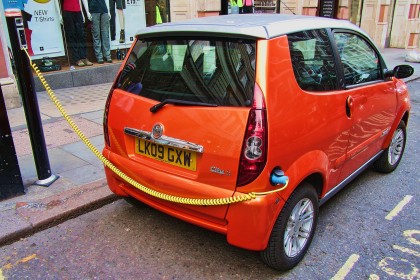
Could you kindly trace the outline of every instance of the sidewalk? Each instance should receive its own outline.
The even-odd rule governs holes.
[[[398,65],[405,64],[411,65],[414,69],[414,74],[410,77],[403,80],[406,82],[412,81],[417,79],[420,78],[420,63],[416,63],[408,62],[405,61],[405,55],[409,52],[408,50],[392,48],[386,48],[381,51],[381,52],[386,62],[389,69],[393,69],[394,67]]]
[[[0,202],[0,218],[2,226],[0,228],[0,246],[11,242],[40,230],[59,223],[67,219],[84,213],[89,210],[97,208],[116,199],[107,186],[102,163],[96,157],[84,144],[74,132],[55,106],[47,93],[43,91],[37,93],[50,164],[52,173],[61,177],[49,187],[31,185],[38,180],[30,142],[23,107],[9,110],[7,111],[25,190],[25,195],[14,197]],[[81,130],[100,151],[103,147],[103,131],[102,126],[104,106],[112,83],[53,90],[69,115]]]
[[[61,177],[49,187],[30,185],[38,179],[36,172],[26,125],[23,108],[8,110],[8,114],[22,177],[25,185],[25,195],[20,196],[0,201],[0,246],[13,242],[21,238],[86,212],[100,207],[118,198],[109,191],[106,182],[102,164],[81,141],[62,117],[50,99],[47,93],[43,91],[37,93],[52,172]],[[111,84],[107,83],[96,85],[53,90],[68,113],[83,132],[100,151],[103,147],[103,139],[102,120],[105,103]],[[382,51],[390,69],[399,64],[411,64],[415,69],[414,75],[405,81],[409,81],[420,78],[420,63],[408,63],[404,61],[406,50],[398,49],[386,49]]]

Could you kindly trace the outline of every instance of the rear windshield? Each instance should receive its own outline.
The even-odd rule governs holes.
[[[173,99],[186,101],[210,103],[220,106],[249,106],[252,102],[255,79],[256,42],[249,40],[237,40],[213,39],[183,39],[143,41],[137,41],[117,82],[117,87],[126,91],[161,102],[167,99]]]

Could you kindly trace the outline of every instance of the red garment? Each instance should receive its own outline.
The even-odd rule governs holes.
[[[34,53],[32,47],[32,40],[31,38],[32,34],[32,30],[28,28],[24,28],[25,30],[25,37],[27,45],[27,50],[30,56],[34,56]]]
[[[63,6],[63,10],[65,11],[76,12],[81,12],[81,8],[80,5],[79,0],[64,0]]]
[[[252,6],[252,0],[245,0],[245,1],[244,5],[247,6]]]

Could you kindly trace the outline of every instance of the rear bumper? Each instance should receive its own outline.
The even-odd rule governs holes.
[[[264,196],[248,201],[229,205],[224,219],[216,218],[212,214],[212,208],[216,212],[220,212],[220,207],[227,207],[225,206],[186,206],[181,204],[170,202],[153,197],[139,190],[125,182],[110,170],[105,168],[106,175],[109,187],[111,191],[120,196],[131,196],[160,211],[185,221],[210,230],[226,235],[229,244],[246,249],[259,251],[265,249],[274,223],[285,202],[276,193]]]
[[[285,202],[280,197],[277,193],[269,194],[246,202],[231,204],[226,217],[227,222],[227,240],[229,244],[246,249],[260,251],[266,248],[273,226]]]

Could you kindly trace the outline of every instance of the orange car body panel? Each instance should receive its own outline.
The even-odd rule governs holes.
[[[165,105],[171,110],[162,110],[154,114],[149,112],[149,108],[158,103],[114,88],[109,112],[108,127],[112,148],[105,146],[103,154],[129,176],[145,186],[160,192],[176,196],[194,198],[221,198],[257,191],[266,191],[276,189],[269,182],[270,172],[279,165],[291,180],[285,191],[260,197],[251,201],[221,206],[197,206],[177,204],[152,197],[127,184],[106,168],[106,173],[110,189],[119,196],[131,196],[159,210],[183,220],[226,235],[229,244],[252,250],[265,250],[273,226],[285,202],[293,191],[304,179],[313,174],[320,174],[323,182],[320,198],[369,158],[386,146],[391,137],[384,132],[393,130],[409,107],[409,101],[403,102],[408,93],[405,87],[395,79],[358,90],[341,90],[325,92],[306,92],[299,87],[293,72],[287,36],[281,36],[273,39],[257,41],[256,81],[265,96],[268,128],[268,156],[264,170],[251,184],[237,188],[238,160],[242,145],[226,146],[226,142],[242,144],[249,108],[196,108],[186,113],[181,106]],[[124,127],[150,131],[153,124],[158,123],[165,119],[165,134],[203,145],[205,153],[198,155],[196,172],[169,165],[163,165],[158,161],[138,155],[135,151],[135,138],[124,133]],[[346,115],[346,106],[349,95],[355,99],[352,118]],[[206,172],[213,167],[211,163],[217,163],[219,170],[229,170],[229,176]],[[382,106],[383,110],[376,115],[369,115],[369,110],[361,110],[365,106]],[[395,94],[396,83],[399,91],[399,100],[390,98],[382,100],[385,96]],[[226,148],[226,158],[214,157]],[[364,99],[367,90],[373,99]],[[190,129],[181,129],[187,123]],[[360,160],[353,161],[359,155]]]
[[[221,109],[199,108],[186,114],[180,106],[166,105],[172,110],[162,110],[155,114],[149,113],[149,108],[157,103],[116,89],[113,94],[109,114],[115,117],[109,119],[109,134],[114,148],[110,154],[109,158],[112,162],[116,162],[123,171],[142,184],[150,186],[157,191],[176,196],[194,198],[230,197],[234,194],[237,175],[237,161],[230,158],[212,158],[214,153],[221,154],[220,149],[224,150],[227,155],[235,155],[238,159],[241,145],[233,145],[226,147],[221,143],[229,137],[235,141],[242,143],[248,111],[247,109],[239,109],[234,112],[229,108]],[[169,165],[140,155],[135,152],[135,138],[124,133],[124,127],[131,127],[150,131],[153,124],[158,123],[165,118],[165,133],[174,137],[191,140],[203,144],[205,153],[197,155],[198,171],[192,171]],[[213,216],[223,220],[228,206],[211,207],[202,207],[199,212],[211,212]],[[212,173],[204,172],[210,170],[212,162],[217,162],[219,169],[231,171],[229,176],[216,176]],[[205,138],[205,143],[201,143],[201,139],[197,139],[197,135],[203,135],[205,130],[214,131],[214,137]],[[230,128],[231,134],[217,135],[218,131],[228,131],[222,126],[232,126],[232,121],[235,127]],[[186,122],[190,125],[192,129],[180,129]],[[139,112],[139,115],[127,112]],[[144,112],[148,112],[146,121]],[[125,116],[123,120],[116,116]],[[195,208],[192,206],[184,206],[188,208]],[[197,183],[198,176],[201,183]],[[201,126],[204,122],[207,126]]]

